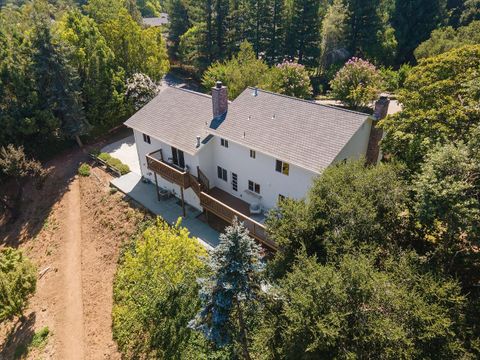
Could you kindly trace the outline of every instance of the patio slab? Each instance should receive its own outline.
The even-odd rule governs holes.
[[[141,174],[138,155],[133,134],[132,135],[120,140],[113,143],[107,145],[101,149],[101,152],[105,152],[116,158],[120,160],[125,164],[128,165],[131,171],[137,174]]]
[[[158,201],[157,199],[154,185],[150,183],[145,183],[141,181],[141,176],[133,171],[125,175],[112,180],[111,184],[153,213],[161,217],[170,224],[175,224],[178,218],[182,216],[182,208],[179,204],[179,200],[175,197],[165,200]],[[218,245],[219,241],[219,233],[208,225],[197,218],[202,213],[198,210],[188,205],[186,207],[186,217],[182,219],[182,226],[186,227],[190,232],[191,236],[198,238],[207,248],[212,248]]]

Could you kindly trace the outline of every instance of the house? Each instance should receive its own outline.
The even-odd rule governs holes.
[[[133,130],[143,177],[155,184],[160,202],[163,195],[172,194],[180,199],[184,208],[186,203],[202,211],[209,223],[225,225],[232,222],[235,216],[245,223],[251,235],[268,247],[276,246],[267,239],[263,222],[267,210],[275,207],[278,201],[287,197],[298,199],[305,197],[315,177],[329,165],[348,159],[366,156],[368,161],[376,162],[379,157],[378,143],[383,133],[372,124],[387,114],[389,100],[383,96],[377,103],[374,116],[286,96],[254,88],[248,88],[233,101],[229,103],[226,88],[218,81],[211,96],[179,88],[168,87],[124,123]]]

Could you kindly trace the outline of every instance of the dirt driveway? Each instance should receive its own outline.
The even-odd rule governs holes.
[[[111,193],[109,186],[110,176],[100,169],[93,169],[91,177],[79,178],[76,173],[79,163],[87,160],[86,151],[76,150],[57,158],[50,164],[52,171],[47,183],[40,191],[27,187],[22,207],[22,215],[14,225],[0,226],[0,246],[20,247],[45,274],[38,280],[36,292],[29,302],[24,321],[16,321],[0,325],[0,359],[11,359],[21,346],[29,344],[35,332],[47,326],[50,331],[47,344],[40,348],[31,348],[24,358],[33,359],[119,359],[120,355],[112,338],[111,325],[111,312],[113,300],[112,285],[121,246],[135,231],[138,223],[146,216],[142,211],[129,204],[120,193]]]

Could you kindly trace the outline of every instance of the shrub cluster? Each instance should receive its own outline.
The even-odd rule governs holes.
[[[81,176],[86,177],[90,176],[90,171],[91,169],[89,165],[85,163],[82,163],[78,169],[78,174]]]
[[[116,169],[120,172],[121,175],[124,175],[130,172],[129,166],[125,164],[124,164],[118,159],[111,156],[110,154],[106,153],[100,153],[97,158],[103,161],[107,164],[107,165]]]

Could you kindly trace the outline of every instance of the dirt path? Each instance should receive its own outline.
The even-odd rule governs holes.
[[[0,324],[0,360],[13,358],[17,350],[31,343],[34,333],[46,327],[50,330],[47,343],[39,348],[30,348],[22,358],[30,360],[99,359],[117,360],[121,358],[112,334],[113,281],[122,244],[135,232],[138,224],[147,215],[125,200],[122,194],[111,192],[109,186],[111,176],[100,169],[94,168],[90,177],[80,178],[76,175],[79,163],[88,160],[85,151],[76,150],[58,157],[50,163],[51,173],[44,187],[40,191],[30,184],[25,190],[21,218],[7,227],[0,223],[0,247],[7,246],[20,247],[35,264],[40,272],[47,270],[37,282],[37,290],[30,299],[25,314],[27,320],[22,323],[15,320]]]
[[[82,286],[82,243],[81,198],[78,178],[70,184],[69,190],[66,194],[67,199],[66,203],[65,236],[63,240],[65,245],[63,263],[61,267],[63,270],[62,293],[64,294],[63,303],[63,312],[56,327],[63,330],[58,333],[58,340],[61,345],[58,349],[60,359],[68,359],[83,360],[85,352],[84,347],[84,320]]]

